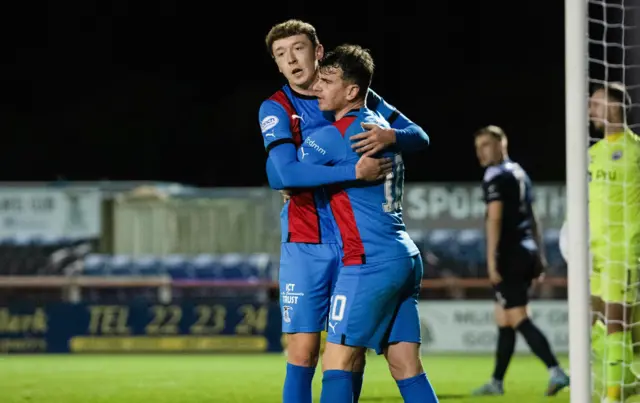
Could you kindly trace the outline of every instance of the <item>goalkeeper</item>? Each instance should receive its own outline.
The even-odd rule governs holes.
[[[640,138],[626,126],[627,109],[632,103],[623,85],[615,82],[601,86],[590,97],[589,112],[592,125],[605,136],[589,149],[589,216],[593,265],[590,281],[591,287],[591,300],[594,319],[592,334],[592,344],[595,354],[603,358],[606,372],[606,402],[624,402],[624,386],[630,386],[636,380],[630,368],[633,358],[631,327],[633,315],[632,308],[637,296],[638,267],[640,255]]]

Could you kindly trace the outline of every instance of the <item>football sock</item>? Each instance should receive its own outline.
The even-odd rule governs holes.
[[[320,403],[353,403],[353,396],[352,373],[347,371],[337,370],[325,370],[323,376]]]
[[[514,329],[510,327],[499,327],[498,341],[495,358],[495,366],[493,376],[493,380],[501,382],[503,380],[514,351],[516,342],[516,333]]]
[[[523,336],[533,353],[542,360],[545,365],[549,368],[558,367],[558,362],[550,347],[548,340],[544,335],[533,323],[528,317],[518,325],[517,329]]]
[[[363,382],[363,372],[353,372],[352,375],[352,381],[353,399],[353,403],[358,403],[362,388]]]
[[[434,390],[425,373],[418,374],[419,375],[406,379],[396,381],[401,394],[405,403],[438,403],[438,400]]]
[[[286,373],[283,391],[283,403],[312,403],[312,382],[315,371],[315,367],[303,367],[287,363]]]
[[[633,359],[633,353],[630,332],[616,332],[611,334],[606,335],[604,339],[606,363],[607,397],[613,400],[619,400],[622,396],[622,390],[626,382],[632,383],[634,377],[630,370],[630,366]]]

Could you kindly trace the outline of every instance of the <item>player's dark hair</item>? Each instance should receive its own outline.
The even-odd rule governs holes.
[[[326,69],[341,68],[343,79],[358,85],[360,89],[359,94],[361,97],[365,97],[372,80],[375,66],[373,59],[368,50],[356,45],[344,44],[327,53],[325,57],[319,62],[320,70]]]
[[[474,138],[487,134],[502,142],[507,142],[507,135],[501,127],[493,125],[489,125],[482,128],[478,130],[474,133]]]
[[[311,42],[315,49],[319,44],[319,40],[314,26],[301,20],[291,19],[273,26],[265,38],[265,43],[269,54],[273,57],[273,51],[272,46],[275,41],[297,35],[305,34]]]
[[[605,94],[610,102],[617,103],[621,104],[621,116],[625,122],[626,120],[626,115],[629,111],[632,105],[632,101],[630,96],[625,87],[623,83],[617,82],[611,82],[598,85],[594,90],[593,93],[600,90],[604,90]]]

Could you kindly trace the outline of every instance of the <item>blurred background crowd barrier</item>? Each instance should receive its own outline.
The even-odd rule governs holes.
[[[104,183],[62,183],[0,186],[0,352],[5,352],[282,351],[280,332],[280,298],[294,310],[298,295],[279,295],[277,284],[280,239],[279,214],[283,201],[278,193],[266,188],[204,189],[169,183],[108,182]],[[404,202],[404,217],[409,231],[420,248],[425,265],[421,309],[425,352],[456,351],[492,352],[495,336],[490,289],[486,276],[483,220],[485,211],[480,184],[423,184],[407,184]],[[549,266],[548,280],[534,289],[534,316],[551,337],[555,350],[567,352],[566,264],[558,251],[558,231],[564,219],[565,198],[563,184],[546,183],[536,185],[536,207],[543,226]]]

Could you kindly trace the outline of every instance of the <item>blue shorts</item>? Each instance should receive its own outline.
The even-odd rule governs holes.
[[[341,267],[332,297],[327,341],[336,344],[372,348],[380,355],[387,345],[398,342],[420,343],[420,322],[418,310],[418,299],[423,272],[423,264],[420,254],[416,256],[360,265]]]
[[[279,274],[280,302],[283,333],[313,333],[320,332],[326,329],[327,319],[332,292],[340,265],[342,253],[338,245],[334,244],[318,244],[282,243]]]

